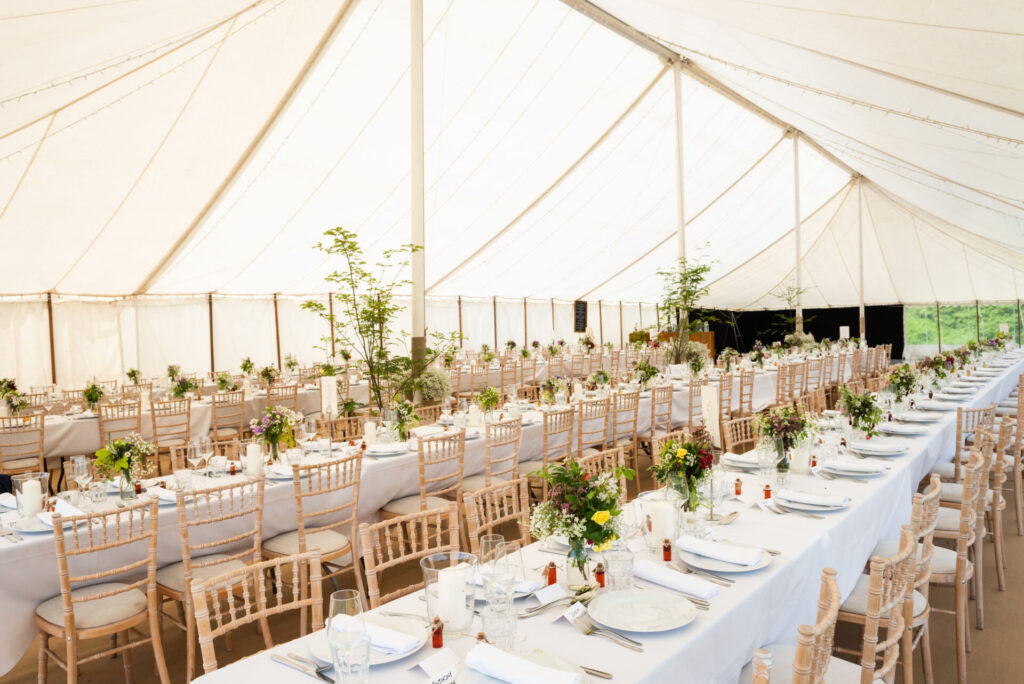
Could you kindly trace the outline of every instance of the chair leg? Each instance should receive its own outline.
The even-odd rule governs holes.
[[[186,684],[192,681],[194,676],[195,664],[195,650],[197,639],[196,633],[197,629],[194,614],[190,599],[178,604],[185,614],[184,621],[186,625]]]
[[[995,557],[995,566],[997,578],[997,589],[1000,591],[1006,591],[1005,568],[1006,570],[1004,543],[1002,525],[1002,513],[998,509],[998,505],[993,505],[993,537]]]
[[[922,626],[922,631],[920,637],[920,648],[922,663],[922,673],[925,684],[934,684],[934,679],[930,647],[930,620]]]
[[[982,531],[977,535],[977,539],[975,544],[974,563],[974,576],[976,611],[976,627],[979,631],[984,629],[984,604],[983,561],[984,557],[983,552],[984,532]]]
[[[902,637],[900,647],[900,655],[902,656],[903,672],[903,682],[913,683],[913,629],[908,621]]]
[[[37,680],[38,684],[46,684],[47,678],[48,656],[45,649],[47,648],[49,636],[48,634],[40,630],[38,634],[39,646],[37,668]]]
[[[125,649],[122,653],[122,657],[125,679],[125,684],[133,684],[133,680],[131,658],[131,649]],[[118,633],[118,639],[121,645],[128,645],[130,636],[128,631]]]
[[[162,641],[162,620],[159,616],[161,604],[157,601],[150,602],[150,630],[152,638],[151,643],[154,656],[156,674],[161,684],[170,684],[170,679],[167,667]],[[191,676],[191,668],[189,663],[188,675]]]
[[[1021,456],[1015,455],[1015,459],[1013,477],[1013,487],[1014,503],[1017,531],[1017,536],[1024,536],[1024,502],[1021,501],[1024,496],[1024,472],[1016,462]]]
[[[967,586],[958,580],[955,589],[955,616],[954,614],[957,672],[957,684],[967,684],[967,669],[966,662],[967,658],[969,631],[967,627]]]

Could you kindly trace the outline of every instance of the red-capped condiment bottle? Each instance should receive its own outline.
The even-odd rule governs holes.
[[[772,498],[772,492],[770,484],[765,484],[763,492],[764,492],[764,499],[768,500]]]
[[[230,464],[230,474],[232,475],[236,475],[236,463],[232,461]]]
[[[432,638],[432,648],[439,649],[443,647],[443,624],[439,618],[435,617],[431,626]]]
[[[554,562],[553,561],[548,564],[546,569],[547,583],[548,586],[553,585],[557,583],[557,570]]]
[[[734,492],[736,496],[740,496],[742,493],[742,486],[743,482],[740,478],[736,478],[734,485]]]
[[[599,562],[595,569],[595,580],[601,588],[605,587],[605,571],[603,563]]]
[[[663,539],[663,560],[666,562],[670,562],[672,559],[672,547],[671,543],[669,539]]]

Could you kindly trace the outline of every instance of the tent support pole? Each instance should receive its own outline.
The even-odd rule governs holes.
[[[1017,341],[1019,346],[1021,343],[1021,323],[1022,325],[1021,316],[1021,301],[1018,299],[1016,303],[1017,323]]]
[[[216,372],[215,365],[214,340],[213,304],[212,303],[212,293],[208,293],[208,318],[209,336],[210,358],[210,366],[211,374]]]
[[[280,337],[278,307],[278,296],[276,292],[273,296],[274,322],[275,330],[275,337],[277,361],[277,366],[279,371],[282,370]]]
[[[793,130],[793,140],[794,208],[795,265],[795,284],[796,288],[795,299],[795,331],[803,332],[802,282],[801,253],[800,204],[799,157],[799,131]]]
[[[52,293],[47,293],[47,307],[48,321],[49,343],[51,371],[51,383],[57,384],[57,375],[55,361],[54,327],[53,320]]]
[[[980,304],[979,300],[976,300],[976,340],[980,342],[980,325],[981,321],[980,310]]]
[[[942,349],[941,332],[941,322],[940,307],[937,301],[935,305],[936,311],[937,339],[939,352],[941,353]]]
[[[461,350],[464,346],[462,317],[462,313],[461,294],[457,298],[458,317],[459,333],[459,346]]]
[[[424,366],[425,352],[425,253],[424,234],[425,216],[424,193],[424,91],[423,0],[411,0],[410,65],[411,105],[411,169],[410,173],[411,201],[411,242],[413,246],[412,263],[412,332],[411,349],[414,375],[418,374]]]
[[[677,256],[680,260],[684,260],[686,256],[685,234],[684,157],[683,110],[682,85],[682,67],[681,60],[676,60],[673,65],[674,100],[675,108],[676,160],[676,193],[677,215]]]
[[[659,331],[660,329],[660,311],[658,303],[656,303],[656,327]]]
[[[330,361],[333,366],[336,352],[335,345],[335,327],[333,305],[333,294],[329,292],[328,296],[330,331],[330,352],[331,356]]]
[[[598,303],[599,307],[599,342],[602,348],[604,344],[603,331],[603,303],[600,299]]]
[[[527,299],[525,296],[523,299],[523,310],[524,332],[524,349],[529,349],[529,339],[527,325]]]
[[[493,325],[494,345],[494,349],[496,354],[498,351],[498,337],[497,316],[496,295],[492,299],[492,321]]]
[[[862,186],[863,178],[859,175],[857,176],[858,204],[858,256],[859,278],[859,337],[866,340],[865,300],[864,283],[864,233],[862,209]]]
[[[623,346],[623,305],[621,299],[619,303],[620,333],[620,350]]]

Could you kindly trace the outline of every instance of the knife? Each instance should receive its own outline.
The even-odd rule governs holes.
[[[316,679],[326,682],[330,684],[334,684],[334,680],[318,672],[314,669],[305,667],[300,663],[285,657],[278,654],[272,654],[271,660],[280,664],[284,665]]]

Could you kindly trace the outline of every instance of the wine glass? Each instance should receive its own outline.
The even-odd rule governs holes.
[[[315,417],[306,417],[304,424],[304,436],[306,442],[311,443],[315,441],[317,437],[317,422]]]
[[[357,590],[345,589],[334,592],[330,595],[327,629],[327,636],[338,684],[364,684],[368,683],[369,667],[370,641],[362,612],[361,597]]]
[[[197,455],[201,463],[202,462],[209,462],[210,457],[212,457],[214,453],[213,445],[211,439],[207,436],[200,436],[197,441]]]
[[[191,466],[193,471],[196,471],[199,463],[203,460],[199,454],[199,447],[196,440],[191,440],[186,448],[186,459]]]

